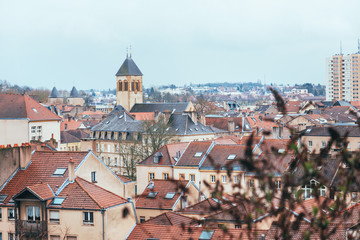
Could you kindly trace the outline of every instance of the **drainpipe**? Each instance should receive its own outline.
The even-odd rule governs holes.
[[[105,217],[105,209],[101,209],[102,219],[102,234],[103,238],[101,239],[105,240],[105,225],[104,221]]]

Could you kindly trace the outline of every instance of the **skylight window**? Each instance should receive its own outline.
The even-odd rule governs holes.
[[[203,152],[196,152],[194,156],[194,157],[198,158],[202,156]]]
[[[55,197],[53,200],[52,204],[55,205],[61,205],[65,199],[66,198],[59,197]]]
[[[214,230],[203,230],[199,238],[199,240],[210,240],[212,237],[214,233]]]
[[[67,169],[68,168],[57,168],[53,174],[54,175],[56,175],[60,176],[64,175],[64,174]]]
[[[228,160],[234,160],[236,158],[236,154],[230,154],[227,159]]]
[[[194,129],[197,131],[200,129],[196,128]]]
[[[155,198],[158,193],[159,192],[150,192],[147,197],[150,198]]]
[[[119,119],[122,119],[123,117],[123,115],[121,115],[120,114]]]
[[[165,197],[165,199],[173,199],[176,193],[172,192],[168,192]]]
[[[7,197],[9,195],[0,195],[0,203],[3,203]]]
[[[31,109],[36,113],[38,113],[38,111],[34,108]]]

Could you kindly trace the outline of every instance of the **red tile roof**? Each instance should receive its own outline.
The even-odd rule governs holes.
[[[215,145],[207,156],[201,167],[213,167],[217,169],[221,167],[227,166],[235,164],[235,160],[243,159],[245,156],[245,152],[247,147],[242,145]],[[227,158],[231,155],[235,155],[235,159],[229,159]]]
[[[172,210],[175,204],[181,196],[181,194],[185,189],[189,182],[188,180],[167,180],[153,179],[154,187],[153,189],[146,188],[143,193],[139,196],[136,202],[136,208],[157,209]],[[172,199],[165,199],[166,193],[176,193]],[[158,192],[154,198],[149,198],[148,195],[151,192]]]
[[[20,169],[15,175],[5,186],[0,192],[0,194],[5,194],[9,195],[4,202],[5,204],[9,202],[10,198],[14,195],[18,193],[26,187],[31,186],[37,184],[44,183],[49,184],[54,193],[58,190],[58,189],[64,182],[68,176],[68,172],[67,169],[63,175],[54,176],[54,173],[57,168],[68,168],[68,163],[70,158],[72,158],[76,168],[85,157],[89,152],[83,152],[41,151],[36,151],[31,158],[31,163],[26,169],[22,170]]]
[[[37,102],[26,94],[0,94],[0,118],[8,119],[9,118],[13,119],[22,118],[27,118],[31,121],[48,120],[55,120],[59,121],[62,119],[48,109]]]
[[[61,208],[84,209],[101,209],[106,208],[117,205],[129,202],[127,200],[111,192],[81,178],[77,177],[73,183],[69,183],[61,192],[57,197],[64,197],[65,199],[61,205],[56,205],[50,204],[50,207],[55,208]]]
[[[198,166],[203,157],[209,148],[212,144],[212,142],[206,141],[199,142],[195,141],[190,143],[176,165],[179,166]],[[201,156],[197,157],[193,156],[197,153],[202,153]]]
[[[216,200],[212,198],[209,198],[190,206],[182,209],[178,211],[178,213],[183,214],[195,215],[206,216],[221,212],[221,211],[232,208],[233,204],[230,202],[225,200],[221,201]]]
[[[224,117],[206,117],[206,125],[214,127],[227,131],[229,130],[228,126],[229,126],[228,122],[231,120],[234,121],[235,125],[235,132],[242,131],[242,118],[237,118],[239,117],[234,118]]]
[[[189,143],[183,142],[179,143],[169,144],[163,146],[159,149],[153,154],[140,163],[138,164],[141,165],[168,165],[166,166],[174,165],[176,162],[174,158],[175,158],[178,153],[182,154],[186,148]],[[162,157],[160,158],[159,163],[154,163],[154,155],[161,153]]]
[[[82,123],[82,121],[76,120],[71,120],[65,119],[65,121],[64,119],[62,123],[61,121],[60,131],[62,131],[75,130],[79,128]]]
[[[152,112],[134,112],[130,114],[134,117],[134,119],[142,121],[151,120],[155,120],[155,114]]]
[[[166,225],[173,226],[171,225],[182,226],[195,226],[199,225],[198,220],[196,219],[181,215],[181,214],[173,212],[166,212],[148,220],[141,224],[161,225]]]
[[[119,174],[116,174],[124,183],[129,182],[133,181],[131,179]]]
[[[35,184],[31,186],[28,186],[18,193],[17,192],[16,196],[20,196],[23,192],[28,191],[29,191],[41,200],[46,200],[50,199],[54,197],[54,195],[48,184],[44,183],[39,183],[41,184]]]
[[[127,239],[131,240],[132,239],[140,240],[153,239],[170,240],[179,239],[183,240],[194,239],[199,239],[203,231],[207,231],[212,230],[201,227],[175,226],[160,225],[142,224],[138,224],[133,230]],[[228,240],[232,239],[253,240],[260,240],[262,236],[265,236],[266,231],[260,230],[236,229],[230,229],[226,231],[219,229],[213,229],[214,232],[211,239],[219,239]]]
[[[287,103],[286,101],[285,108],[286,106],[286,111],[291,113],[295,113],[299,112],[299,111],[301,108],[301,103],[303,102],[299,101],[288,101]]]

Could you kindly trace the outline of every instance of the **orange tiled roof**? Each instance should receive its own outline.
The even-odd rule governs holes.
[[[235,154],[235,159],[244,159],[245,156],[246,146],[238,145],[215,145],[207,156],[201,167],[214,167],[215,169],[219,169],[219,168],[224,166],[228,166],[228,164],[235,163],[234,159],[228,160],[229,155]]]
[[[181,166],[198,166],[202,158],[211,145],[213,143],[209,141],[204,141],[200,142],[194,141],[195,142],[191,142],[179,160],[176,165]],[[195,156],[196,153],[202,153],[202,155],[198,157]]]
[[[40,184],[35,184],[31,186],[26,187],[25,189],[20,192],[22,192],[26,190],[28,190],[34,194],[41,200],[46,200],[50,199],[54,197],[54,195],[48,184],[44,183],[38,183]]]
[[[151,120],[155,120],[155,114],[152,112],[135,112],[130,114],[134,117],[134,119],[142,121]]]
[[[235,118],[223,117],[206,117],[206,125],[218,128],[223,130],[228,131],[228,124],[229,120],[233,120],[235,124],[235,131],[241,131],[242,129],[242,118],[234,117]]]
[[[37,102],[26,94],[0,94],[0,118],[9,118],[13,119],[20,118],[27,118],[31,121],[48,120],[55,120],[59,121],[62,119],[48,109]]]
[[[146,188],[143,193],[139,196],[136,202],[136,208],[155,209],[172,210],[177,200],[180,198],[182,190],[188,185],[189,181],[187,180],[167,180],[153,179],[154,187],[153,189]],[[176,193],[172,199],[165,199],[166,193]],[[151,192],[158,192],[154,198],[149,198],[148,195]]]
[[[84,152],[42,151],[36,151],[31,158],[31,164],[25,169],[20,169],[14,176],[5,186],[0,192],[0,194],[4,194],[9,195],[4,202],[5,204],[8,203],[12,196],[18,193],[25,188],[36,184],[45,183],[49,184],[54,193],[60,187],[69,175],[67,169],[64,174],[60,175],[54,176],[54,173],[57,168],[68,168],[68,163],[70,158],[72,158],[75,164],[75,167],[78,166],[88,153],[89,152]]]
[[[128,202],[127,200],[109,191],[83,179],[78,176],[73,183],[69,183],[61,192],[57,197],[64,197],[65,199],[61,205],[50,205],[50,207],[55,208],[64,208],[87,209],[102,209],[121,204]]]
[[[218,201],[212,198],[208,198],[200,202],[177,211],[181,214],[197,215],[204,216],[212,215],[212,214],[220,212],[224,210],[229,209],[233,207],[232,203],[229,201]]]
[[[162,214],[161,214],[153,218],[151,218],[142,224],[162,225],[166,225],[187,226],[194,226],[199,224],[197,219],[196,219],[181,215],[181,214],[173,212],[167,212]]]
[[[260,240],[263,235],[264,237],[267,231],[261,230],[235,229],[228,229],[226,232],[222,229],[209,229],[201,227],[175,226],[162,225],[142,224],[138,224],[132,231],[127,239],[131,240],[134,239],[138,240],[155,239],[168,240],[179,239],[183,240],[194,239],[199,239],[203,231],[213,231],[212,238],[210,239],[217,239],[228,240],[232,239],[253,240]]]
[[[82,123],[82,121],[75,120],[71,120],[65,119],[65,121],[64,119],[62,123],[61,121],[60,131],[75,130],[79,128]],[[66,128],[65,126],[66,124]]]

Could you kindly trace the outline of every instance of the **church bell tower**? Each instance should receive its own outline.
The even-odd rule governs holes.
[[[143,85],[142,78],[143,74],[142,73],[133,60],[131,54],[126,56],[127,57],[116,74],[117,92],[117,105],[121,105],[123,107],[128,111],[133,107],[135,103],[143,103]]]

